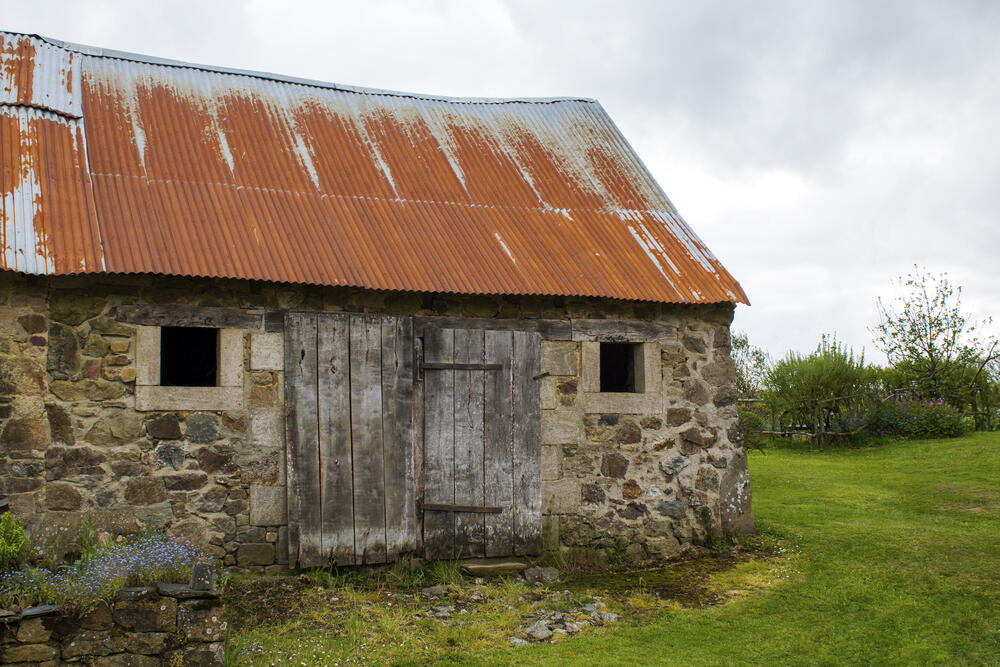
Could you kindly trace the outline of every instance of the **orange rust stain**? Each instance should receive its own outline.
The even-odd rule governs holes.
[[[68,58],[68,64],[65,70],[63,70],[65,89],[67,94],[73,94],[73,69],[76,58],[76,54],[71,52]]]
[[[587,150],[585,157],[593,167],[594,172],[598,174],[607,191],[614,193],[619,208],[644,210],[655,207],[647,193],[642,190],[633,178],[629,178],[629,167],[623,164],[619,156],[610,153],[605,149],[592,148]]]
[[[219,123],[227,137],[236,167],[237,183],[244,186],[292,191],[315,191],[315,187],[293,148],[295,131],[287,117],[279,107],[268,100],[253,96],[250,91],[233,91],[226,97],[225,114],[220,116]]]
[[[214,133],[212,119],[205,104],[200,104],[198,98],[186,95],[175,87],[158,83],[144,84],[136,88],[136,101],[144,139],[144,156],[146,177],[155,180],[174,180],[203,183],[233,183],[234,179],[223,157],[218,135]]]
[[[365,112],[362,119],[367,133],[379,146],[381,153],[395,184],[395,189],[400,198],[409,200],[454,201],[468,203],[469,198],[447,161],[431,139],[423,118],[411,114],[408,124],[385,108],[374,107]]]
[[[351,117],[317,104],[311,104],[297,113],[297,120],[313,139],[316,154],[314,158],[320,181],[321,190],[326,193],[342,196],[363,196],[392,198],[396,196],[389,178],[377,163],[376,152],[379,146],[372,146],[363,134],[359,123]]]
[[[538,136],[511,123],[512,144],[517,152],[518,161],[523,164],[545,201],[554,208],[602,208],[603,201],[593,189],[592,184],[584,182],[578,172],[551,146],[544,144]]]
[[[96,233],[89,179],[78,148],[82,143],[82,135],[74,123],[40,116],[40,112],[28,111],[18,117],[0,116],[0,191],[8,201],[13,200],[14,209],[5,211],[8,224],[4,228],[4,233],[17,225],[29,237],[23,240],[18,250],[25,256],[29,253],[57,273],[70,273],[101,268],[99,247],[95,241]],[[15,248],[14,239],[5,238],[4,243],[8,250]],[[15,266],[5,268],[24,270],[26,266]],[[59,221],[71,221],[71,224],[58,224]]]
[[[4,41],[2,52],[3,70],[4,78],[16,94],[12,101],[16,104],[30,104],[32,101],[34,81],[34,70],[36,51],[31,39],[26,37],[17,37],[11,42]]]
[[[95,174],[117,174],[130,177],[142,177],[144,173],[134,135],[128,107],[125,97],[128,93],[126,88],[118,87],[91,75],[85,68],[83,75],[81,96],[83,109],[94,111],[86,116],[87,153],[91,172]]]
[[[540,207],[544,205],[526,176],[521,170],[499,137],[473,121],[454,125],[452,131],[452,139],[458,159],[466,176],[466,186],[473,201],[495,206]]]

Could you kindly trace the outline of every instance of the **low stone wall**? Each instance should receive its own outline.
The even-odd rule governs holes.
[[[161,584],[160,586],[122,589],[113,603],[103,605],[81,618],[64,617],[54,606],[35,607],[0,619],[0,663],[7,665],[40,665],[85,664],[97,667],[141,667],[222,665],[227,623],[224,606],[215,592],[194,590],[187,585]]]

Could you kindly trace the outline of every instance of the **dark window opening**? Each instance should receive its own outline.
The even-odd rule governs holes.
[[[633,393],[638,392],[636,380],[636,359],[638,355],[639,345],[628,343],[600,343],[600,392]]]
[[[162,327],[160,346],[160,386],[217,387],[218,369],[218,352],[219,342],[218,329],[186,327]]]

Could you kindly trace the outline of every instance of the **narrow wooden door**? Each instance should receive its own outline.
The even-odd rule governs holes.
[[[290,565],[301,567],[381,563],[393,560],[401,553],[415,550],[417,537],[414,493],[412,405],[413,389],[413,341],[412,318],[354,314],[290,313],[286,315],[285,342],[286,442]]]
[[[425,556],[438,558],[485,557],[538,554],[541,549],[540,431],[540,398],[538,377],[540,364],[540,337],[538,333],[465,329],[427,329],[423,341],[424,421],[422,524]]]

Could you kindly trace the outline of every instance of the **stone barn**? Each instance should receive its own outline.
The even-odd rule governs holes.
[[[748,303],[741,287],[686,224],[599,103],[582,98],[510,99],[456,98],[368,89],[161,59],[0,32],[0,496],[40,541],[64,549],[85,518],[117,530],[144,525],[189,537],[229,565],[279,568],[384,563],[407,555],[441,558],[529,556],[554,548],[641,559],[670,557],[689,544],[753,529],[747,468],[738,421],[729,328],[736,303]]]

